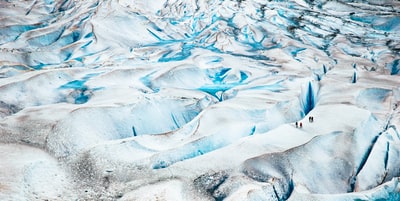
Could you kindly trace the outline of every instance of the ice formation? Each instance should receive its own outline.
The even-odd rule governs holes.
[[[302,0],[269,1],[253,0],[135,0],[60,0],[0,1],[0,200],[266,200],[400,200],[400,40],[400,2],[389,0],[352,1]],[[302,123],[302,128],[295,127],[295,122]]]

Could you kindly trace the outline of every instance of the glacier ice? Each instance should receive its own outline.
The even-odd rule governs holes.
[[[400,106],[399,56],[400,28],[399,2],[387,0],[351,1],[317,1],[297,0],[279,1],[240,0],[210,1],[186,0],[129,1],[125,0],[47,0],[43,1],[0,1],[0,115],[0,199],[13,200],[295,200],[400,200],[399,178]],[[302,123],[302,128],[296,128],[295,122]],[[314,122],[309,122],[308,117],[314,117]]]

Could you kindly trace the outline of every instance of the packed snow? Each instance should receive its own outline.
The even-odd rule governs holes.
[[[400,2],[388,0],[353,1],[301,0],[284,1],[236,0],[153,0],[88,0],[0,1],[0,200],[7,200],[288,200],[292,201],[327,200],[400,200],[400,102]]]

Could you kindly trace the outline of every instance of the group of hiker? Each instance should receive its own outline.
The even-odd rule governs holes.
[[[302,128],[303,126],[302,122],[297,122],[296,120],[295,124],[296,128]],[[314,117],[313,116],[309,116],[308,121],[309,119],[310,124],[311,123],[314,121]]]

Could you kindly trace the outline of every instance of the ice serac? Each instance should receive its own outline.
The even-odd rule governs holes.
[[[398,78],[400,70],[399,2],[390,0],[350,1],[273,0],[269,1],[249,0],[202,1],[198,0],[86,0],[47,0],[43,1],[0,1],[0,114],[0,199],[9,200],[291,200],[399,200],[400,156],[400,82]]]

